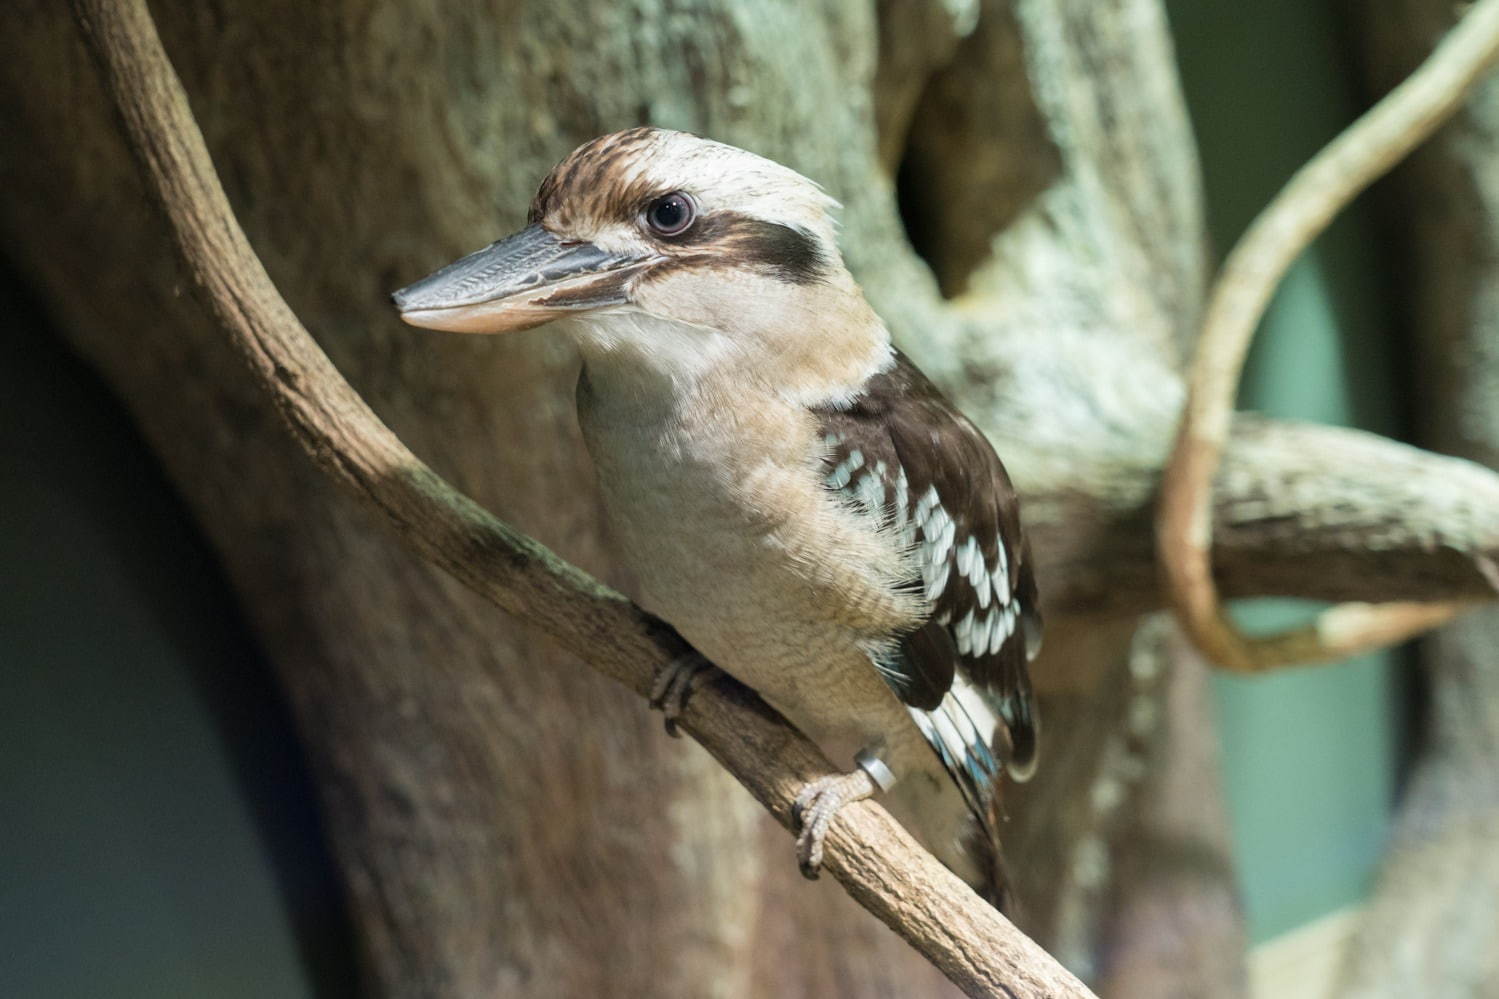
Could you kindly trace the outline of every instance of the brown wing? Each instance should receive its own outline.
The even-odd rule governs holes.
[[[877,663],[981,818],[986,811],[1000,763],[1018,780],[1034,771],[1039,727],[1027,667],[1039,645],[1041,626],[1031,559],[1021,531],[1017,495],[1003,466],[987,439],[900,353],[891,369],[871,380],[866,392],[845,408],[819,411],[828,452],[826,485],[858,505],[888,519],[893,530],[912,551],[920,578],[914,580],[932,606],[929,621],[902,638],[895,661]]]

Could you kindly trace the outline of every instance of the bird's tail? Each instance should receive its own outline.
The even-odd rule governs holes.
[[[885,802],[900,821],[908,827],[941,862],[971,886],[982,897],[1013,920],[1018,910],[1018,901],[1006,863],[999,832],[1005,825],[1005,814],[999,800],[1003,776],[985,788],[982,819],[975,813],[969,800],[945,774],[939,771],[934,773],[918,773],[896,784]]]
[[[976,876],[969,879],[971,885],[979,895],[1012,921],[1017,921],[1020,914],[1020,901],[1010,874],[1001,839],[996,831],[1004,826],[1005,819],[997,791],[990,798],[987,822],[973,822],[964,845],[972,860]]]

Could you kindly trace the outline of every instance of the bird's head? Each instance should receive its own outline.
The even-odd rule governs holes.
[[[619,352],[674,363],[759,347],[778,356],[802,353],[818,331],[844,325],[879,327],[841,261],[831,212],[837,204],[812,182],[784,166],[738,148],[679,132],[646,127],[610,134],[585,143],[555,167],[539,187],[525,228],[397,292],[393,298],[404,322],[429,329],[500,334],[570,318],[585,347],[601,353]]]

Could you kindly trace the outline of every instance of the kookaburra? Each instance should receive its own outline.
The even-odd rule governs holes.
[[[998,782],[1029,777],[1036,763],[1038,726],[1027,669],[1041,638],[1036,586],[1011,481],[987,440],[900,352],[841,260],[830,197],[799,173],[746,151],[679,132],[640,127],[594,139],[567,156],[540,185],[525,228],[394,294],[405,322],[437,330],[500,334],[548,323],[575,340],[582,358],[576,405],[615,541],[637,580],[639,603],[677,628],[709,660],[755,690],[836,758],[854,760],[852,771],[812,782],[797,799],[803,871],[815,873],[827,827],[842,804],[885,790],[892,809],[942,861],[997,903],[1003,888],[997,848]],[[657,686],[679,698],[692,688],[685,665]]]

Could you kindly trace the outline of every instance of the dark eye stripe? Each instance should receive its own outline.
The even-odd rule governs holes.
[[[795,284],[810,284],[820,279],[826,273],[826,264],[813,236],[799,229],[777,223],[747,219],[734,241],[734,250],[746,260],[766,267],[782,279]]]
[[[803,230],[779,223],[754,218],[730,211],[719,211],[699,217],[694,224],[672,239],[673,245],[703,248],[712,252],[712,260],[723,265],[753,267],[768,271],[782,280],[795,284],[811,284],[827,276],[828,265],[814,236]]]
[[[652,267],[646,274],[646,280],[658,279],[685,268],[698,267],[747,268],[767,273],[783,281],[798,285],[814,284],[826,278],[831,267],[814,236],[798,228],[745,216],[732,211],[719,211],[701,216],[675,237],[656,237],[673,247],[694,251],[671,253],[667,260]]]

